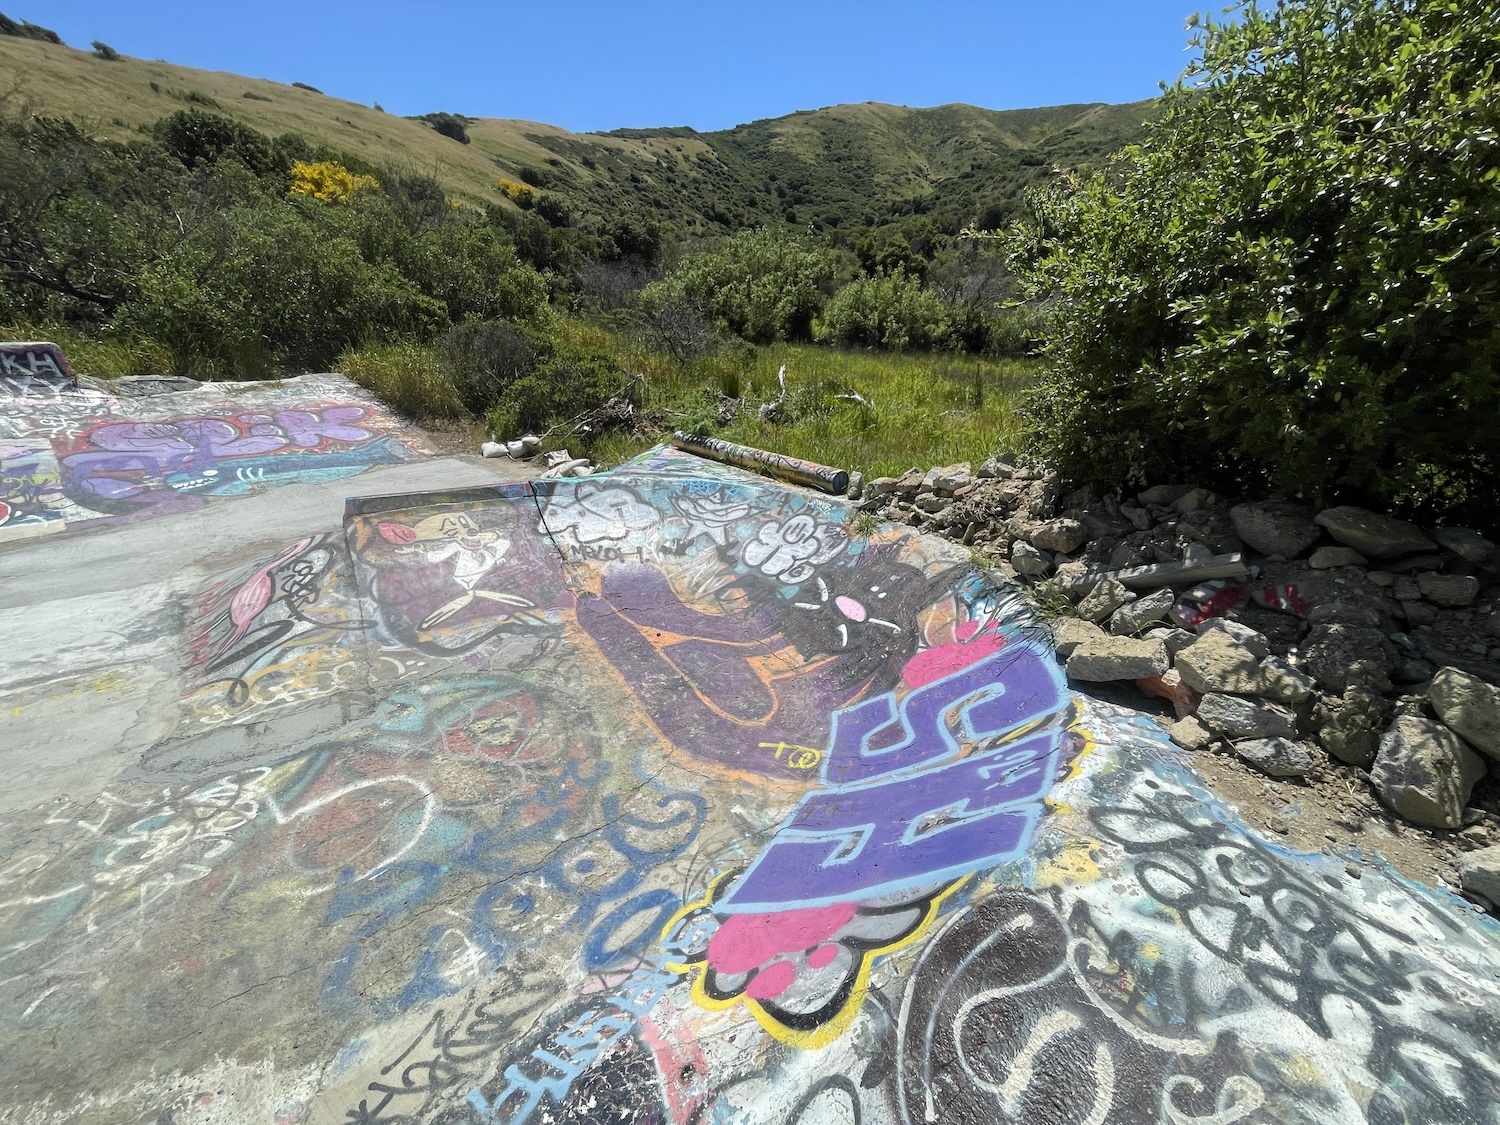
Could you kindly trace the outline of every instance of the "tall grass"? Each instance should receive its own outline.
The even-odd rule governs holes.
[[[167,349],[155,341],[142,337],[121,335],[93,336],[55,324],[44,326],[23,323],[0,326],[0,340],[46,340],[57,344],[62,350],[74,373],[108,379],[129,375],[160,374],[172,371],[172,361]]]
[[[436,418],[462,418],[468,415],[451,381],[441,367],[441,355],[438,349],[413,343],[392,343],[346,349],[339,358],[337,368],[352,381],[370,391],[387,404],[418,420]]]
[[[626,368],[646,376],[647,408],[663,412],[668,428],[701,426],[715,412],[718,394],[743,401],[735,418],[726,425],[711,427],[716,436],[874,475],[897,475],[907,469],[967,460],[976,464],[998,449],[1015,445],[1020,430],[1014,411],[1021,392],[1029,385],[1038,364],[1031,360],[987,360],[970,356],[852,352],[805,345],[779,345],[709,356],[683,364],[629,340],[615,340],[616,350]],[[602,464],[619,462],[649,443],[606,434],[589,451]],[[787,394],[773,420],[760,421],[757,407],[781,396],[776,372],[785,364]]]

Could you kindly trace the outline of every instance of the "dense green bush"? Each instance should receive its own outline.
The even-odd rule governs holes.
[[[898,265],[891,272],[856,279],[841,289],[828,304],[815,329],[816,339],[852,346],[876,346],[899,352],[908,348],[936,348],[947,342],[948,328],[946,309],[937,295],[923,288],[920,280]]]
[[[535,350],[534,367],[507,384],[485,416],[491,432],[502,438],[515,436],[526,431],[542,431],[600,406],[613,397],[633,397],[635,386],[610,351],[572,340],[565,335],[529,328],[521,330]]]
[[[1030,408],[1033,445],[1075,476],[1180,478],[1333,497],[1437,503],[1492,495],[1500,451],[1500,99],[1496,97],[1500,1],[1480,0],[1286,0],[1269,9],[1241,3],[1229,22],[1204,24],[1197,39],[1203,58],[1168,96],[1165,120],[1102,175],[1059,182],[1035,198],[1035,223],[1017,240],[1015,260],[1034,292],[1057,297],[1047,376]]]
[[[667,278],[647,288],[642,297],[647,314],[666,304],[684,301],[724,330],[756,343],[810,339],[813,321],[822,309],[844,267],[838,253],[799,234],[769,228],[739,232],[717,250],[691,255]]]

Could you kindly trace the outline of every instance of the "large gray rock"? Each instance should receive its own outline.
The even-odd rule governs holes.
[[[1137,633],[1146,626],[1161,620],[1171,608],[1175,600],[1175,593],[1169,588],[1163,588],[1119,607],[1109,619],[1109,631],[1120,635]]]
[[[1316,759],[1310,749],[1304,744],[1286,737],[1276,737],[1240,741],[1233,744],[1236,754],[1263,772],[1274,777],[1301,777],[1310,774],[1316,767]]]
[[[1313,721],[1318,733],[1318,740],[1331,755],[1341,761],[1360,768],[1368,768],[1375,758],[1379,746],[1382,711],[1380,697],[1360,686],[1347,688],[1341,699],[1318,705],[1313,711]]]
[[[1460,857],[1457,864],[1462,890],[1484,897],[1492,904],[1500,905],[1500,844],[1471,852]]]
[[[1439,528],[1432,531],[1432,537],[1440,545],[1470,562],[1478,564],[1487,564],[1494,560],[1496,549],[1495,544],[1477,532],[1466,528]]]
[[[1194,643],[1176,654],[1173,664],[1186,684],[1203,693],[1259,694],[1264,685],[1259,662],[1265,653],[1259,653],[1222,631],[1211,631],[1202,636]]]
[[[1433,549],[1435,543],[1419,528],[1413,524],[1353,506],[1342,506],[1321,511],[1315,518],[1316,523],[1327,530],[1335,540],[1360,552],[1370,558],[1389,558]]]
[[[1351,684],[1384,690],[1389,685],[1389,676],[1398,663],[1394,647],[1379,628],[1347,625],[1335,622],[1314,627],[1303,646],[1301,667],[1327,689],[1341,695]]]
[[[1272,500],[1263,502],[1240,504],[1230,509],[1230,518],[1236,534],[1247,544],[1262,553],[1292,559],[1297,557],[1321,537],[1320,529],[1314,522],[1314,514],[1311,509],[1285,500]]]
[[[1097,622],[1105,619],[1112,615],[1129,597],[1129,592],[1123,584],[1113,579],[1106,579],[1095,586],[1078,604],[1078,614],[1084,619]]]
[[[1428,700],[1443,723],[1488,757],[1500,760],[1500,689],[1466,672],[1450,666],[1438,670],[1427,692]]]
[[[1234,695],[1212,693],[1204,696],[1197,710],[1197,718],[1209,727],[1222,733],[1231,739],[1259,739],[1296,736],[1296,716],[1292,711],[1277,704]]]
[[[1462,825],[1463,810],[1477,781],[1486,774],[1483,760],[1445,725],[1412,714],[1399,717],[1382,738],[1371,772],[1371,780],[1382,802],[1403,818],[1414,823],[1434,828],[1455,829]]]
[[[1067,661],[1066,674],[1074,680],[1098,682],[1118,680],[1132,680],[1161,675],[1169,668],[1169,660],[1165,648],[1160,642],[1119,637],[1106,636],[1086,641],[1077,647]]]
[[[1459,608],[1471,605],[1478,596],[1480,585],[1475,577],[1464,575],[1446,575],[1429,572],[1423,572],[1417,576],[1417,583],[1422,597],[1435,605],[1451,608]]]
[[[1067,554],[1078,548],[1086,539],[1086,531],[1083,524],[1078,520],[1064,517],[1048,521],[1033,530],[1030,538],[1033,545],[1044,550]]]

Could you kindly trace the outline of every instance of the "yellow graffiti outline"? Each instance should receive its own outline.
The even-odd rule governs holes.
[[[693,974],[691,996],[695,1003],[708,1011],[726,1011],[741,1003],[747,1006],[761,1028],[782,1044],[800,1050],[816,1050],[828,1045],[842,1036],[852,1025],[865,1004],[874,958],[891,954],[916,942],[931,927],[943,903],[975,878],[972,874],[961,877],[930,898],[924,915],[908,934],[887,945],[858,952],[860,963],[848,998],[836,1014],[817,1028],[805,1032],[784,1025],[758,1001],[741,994],[723,1000],[708,996],[704,987],[705,969],[702,959],[676,963],[663,962],[672,971]],[[663,944],[677,924],[698,910],[711,909],[719,886],[735,872],[726,872],[713,880],[701,898],[687,904],[666,923],[658,942]]]

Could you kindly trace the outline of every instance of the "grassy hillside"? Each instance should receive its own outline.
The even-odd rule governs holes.
[[[178,109],[194,106],[223,113],[270,135],[294,131],[378,165],[388,163],[432,175],[453,195],[478,203],[506,203],[499,178],[522,179],[557,197],[573,213],[605,216],[634,211],[671,222],[681,233],[716,234],[747,226],[782,222],[821,229],[877,226],[923,214],[941,231],[978,221],[990,226],[1012,215],[1024,188],[1054,167],[1085,164],[1135,138],[1155,104],[1070,106],[997,112],[963,105],[916,109],[869,103],[808,111],[706,134],[685,127],[579,135],[543,123],[481,118],[468,125],[469,145],[436,133],[429,125],[298,87],[155,61],[98,59],[86,51],[25,38],[0,37],[0,90],[12,110],[81,120],[97,135],[121,139]]]

